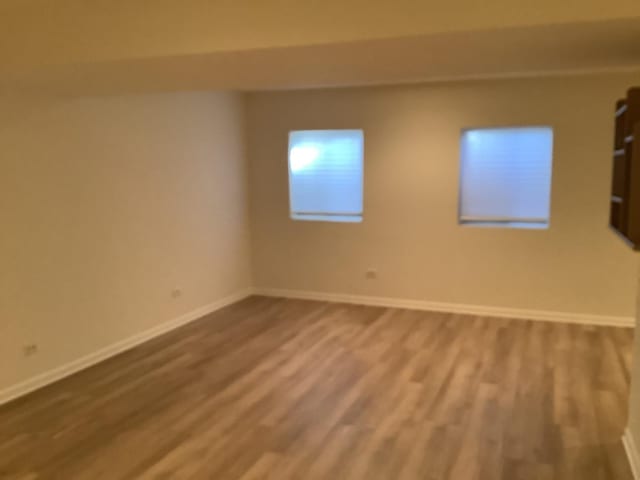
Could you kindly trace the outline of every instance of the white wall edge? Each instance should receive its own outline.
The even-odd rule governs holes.
[[[507,308],[503,307],[462,304],[416,300],[331,293],[280,289],[260,288],[255,288],[253,294],[274,297],[279,297],[364,305],[421,310],[496,317],[566,323],[634,328],[635,324],[634,317],[595,315],[590,314]]]
[[[149,329],[122,340],[82,357],[38,375],[18,384],[11,386],[0,391],[0,405],[4,404],[94,365],[100,362],[139,345],[163,334],[201,318],[222,308],[237,302],[251,295],[252,289],[246,289],[225,297]]]
[[[640,480],[640,452],[636,443],[632,435],[630,430],[626,428],[622,440],[627,457],[635,480]]]

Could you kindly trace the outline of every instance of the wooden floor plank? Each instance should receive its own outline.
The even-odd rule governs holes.
[[[307,301],[251,297],[0,408],[0,479],[162,479],[319,480],[323,479],[476,480],[632,480],[620,439],[626,422],[633,331],[629,329],[559,324]]]

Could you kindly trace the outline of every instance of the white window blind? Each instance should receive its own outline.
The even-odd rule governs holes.
[[[549,219],[552,164],[553,132],[551,127],[518,127],[465,130],[462,134],[461,149],[460,222],[535,228],[547,228]]]
[[[289,171],[290,211],[292,219],[351,222],[358,222],[362,221],[363,205],[363,162],[364,136],[362,130],[309,130],[289,132]]]

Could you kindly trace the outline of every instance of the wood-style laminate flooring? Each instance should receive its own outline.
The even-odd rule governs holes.
[[[251,297],[0,408],[0,479],[47,479],[230,479],[477,480],[632,480],[620,440],[626,421],[632,330],[538,322],[305,301]]]

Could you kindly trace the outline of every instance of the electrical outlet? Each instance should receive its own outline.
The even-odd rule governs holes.
[[[35,355],[38,351],[38,345],[36,344],[28,344],[23,346],[23,354],[25,357],[29,357]]]
[[[182,290],[179,288],[174,288],[171,293],[172,298],[176,299],[182,296]]]
[[[365,277],[368,279],[376,279],[378,274],[377,270],[375,269],[368,269],[365,273]]]

